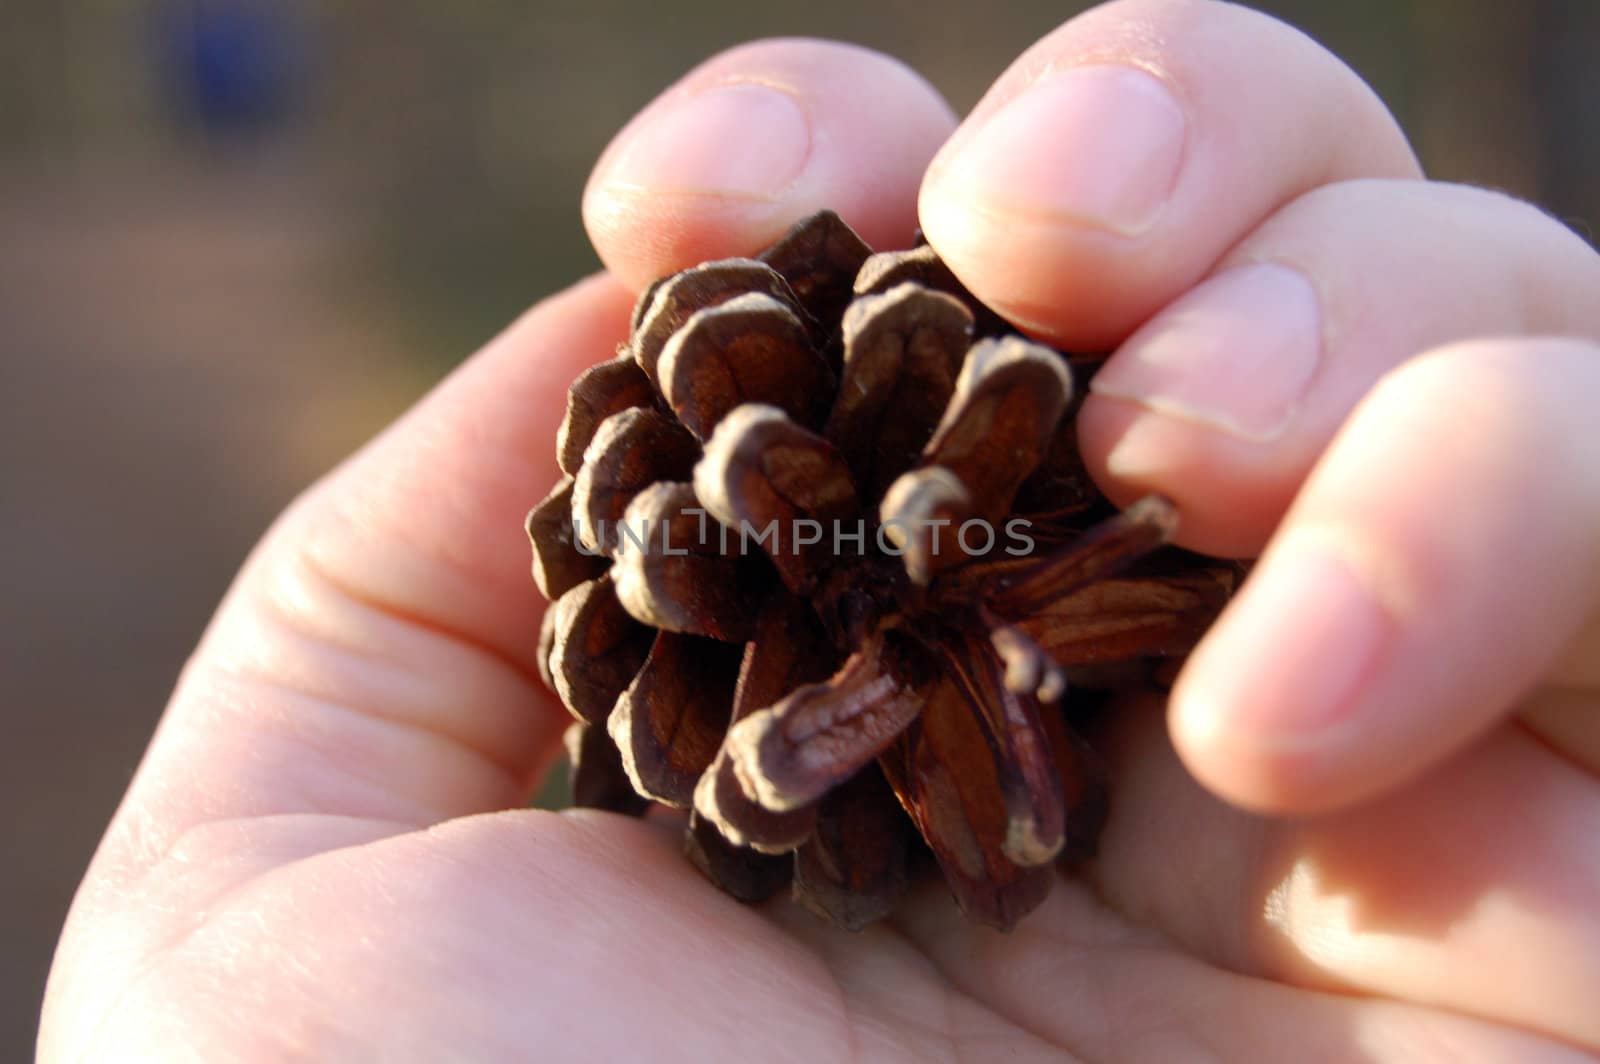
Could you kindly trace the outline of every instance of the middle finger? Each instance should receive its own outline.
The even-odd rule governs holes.
[[[1364,177],[1413,178],[1421,175],[1414,156],[1384,105],[1348,67],[1305,36],[1276,20],[1234,5],[1188,0],[1118,0],[1072,20],[1030,49],[1005,73],[932,162],[920,196],[920,217],[929,240],[976,296],[1040,338],[1077,350],[1105,350],[1124,339],[1140,322],[1201,279],[1227,250],[1279,206],[1324,183]]]

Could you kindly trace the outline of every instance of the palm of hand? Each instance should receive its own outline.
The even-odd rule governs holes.
[[[180,893],[161,908],[193,921],[154,952],[101,1025],[149,1037],[154,1048],[174,1030],[202,1051],[263,1056],[291,1050],[356,1054],[387,1044],[426,1059],[501,1059],[555,1051],[586,1059],[1002,1059],[1171,1060],[1198,1059],[1409,1060],[1423,1048],[1448,1059],[1525,1060],[1539,1047],[1558,1059],[1565,1051],[1514,1029],[1519,1012],[1548,1005],[1527,995],[1556,991],[1569,956],[1559,943],[1530,938],[1518,986],[1478,957],[1506,921],[1557,922],[1573,869],[1549,830],[1530,836],[1526,825],[1560,825],[1594,815],[1594,783],[1511,725],[1433,777],[1360,811],[1298,824],[1257,820],[1201,793],[1169,751],[1155,706],[1131,708],[1120,791],[1099,859],[1086,882],[1066,881],[1010,936],[970,925],[936,881],[921,886],[892,919],[856,935],[826,926],[782,899],[750,910],[715,892],[677,853],[677,831],[599,813],[501,812],[401,834],[382,822],[299,816],[205,830],[169,858]],[[244,852],[281,864],[261,872],[228,857]],[[160,867],[146,889],[164,889]]]

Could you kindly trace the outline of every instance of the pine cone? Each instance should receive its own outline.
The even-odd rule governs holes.
[[[875,255],[834,213],[809,217],[758,258],[710,262],[657,282],[640,299],[624,349],[574,381],[557,444],[565,479],[528,516],[536,582],[550,599],[539,650],[544,676],[578,720],[569,733],[576,804],[638,814],[652,801],[690,810],[685,851],[714,882],[741,900],[759,901],[792,882],[795,899],[840,925],[856,929],[890,912],[927,845],[968,917],[1008,929],[1046,896],[1057,865],[1091,856],[1106,807],[1103,769],[1068,717],[1089,702],[1095,666],[1184,654],[1233,590],[1233,568],[1160,547],[1175,526],[1172,506],[1153,496],[1117,515],[1089,481],[1075,450],[1073,381],[1090,367],[1018,337],[967,292],[928,247]]]

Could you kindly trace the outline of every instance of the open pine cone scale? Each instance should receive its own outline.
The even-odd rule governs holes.
[[[568,736],[576,803],[636,815],[653,801],[690,810],[685,852],[719,887],[756,902],[789,884],[801,904],[852,930],[888,914],[930,851],[964,912],[980,922],[1009,929],[1047,894],[1056,866],[1090,856],[1106,807],[1104,771],[1067,716],[1098,666],[1185,654],[1233,590],[1235,569],[1161,547],[1176,524],[1171,504],[1151,496],[1118,515],[1095,489],[1076,454],[1074,381],[1088,366],[1024,340],[973,299],[928,247],[876,255],[831,211],[809,217],[759,258],[711,262],[658,281],[640,299],[625,348],[574,381],[556,448],[565,479],[528,516],[537,585],[552,600],[539,641],[542,673],[577,719]]]

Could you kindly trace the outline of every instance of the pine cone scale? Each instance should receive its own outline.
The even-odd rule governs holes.
[[[681,808],[692,807],[696,784],[710,766],[722,744],[739,664],[740,647],[717,640],[664,631],[657,635],[649,654],[628,688],[616,700],[607,721],[607,731],[620,752],[622,766],[637,792],[657,802]]]
[[[797,315],[776,299],[754,292],[695,313],[665,344],[658,367],[663,396],[681,423],[699,439],[706,440],[720,421],[743,402],[776,406],[808,428],[819,423],[833,389],[832,372],[813,347],[810,334]]]
[[[569,390],[566,412],[557,436],[557,455],[560,468],[568,476],[575,476],[583,465],[585,453],[599,427],[607,418],[630,408],[652,406],[656,400],[654,387],[637,362],[627,353],[592,367],[579,376]]]
[[[840,450],[867,497],[879,497],[891,482],[915,463],[946,410],[972,337],[973,318],[966,306],[953,297],[912,284],[903,284],[884,294],[862,296],[852,303],[843,320],[843,370],[840,388],[824,434]]]
[[[759,710],[728,728],[726,744],[742,789],[761,806],[773,812],[785,812],[814,802],[874,760],[919,713],[928,672],[923,649],[892,630],[879,630],[828,680],[798,688],[768,708]]]

